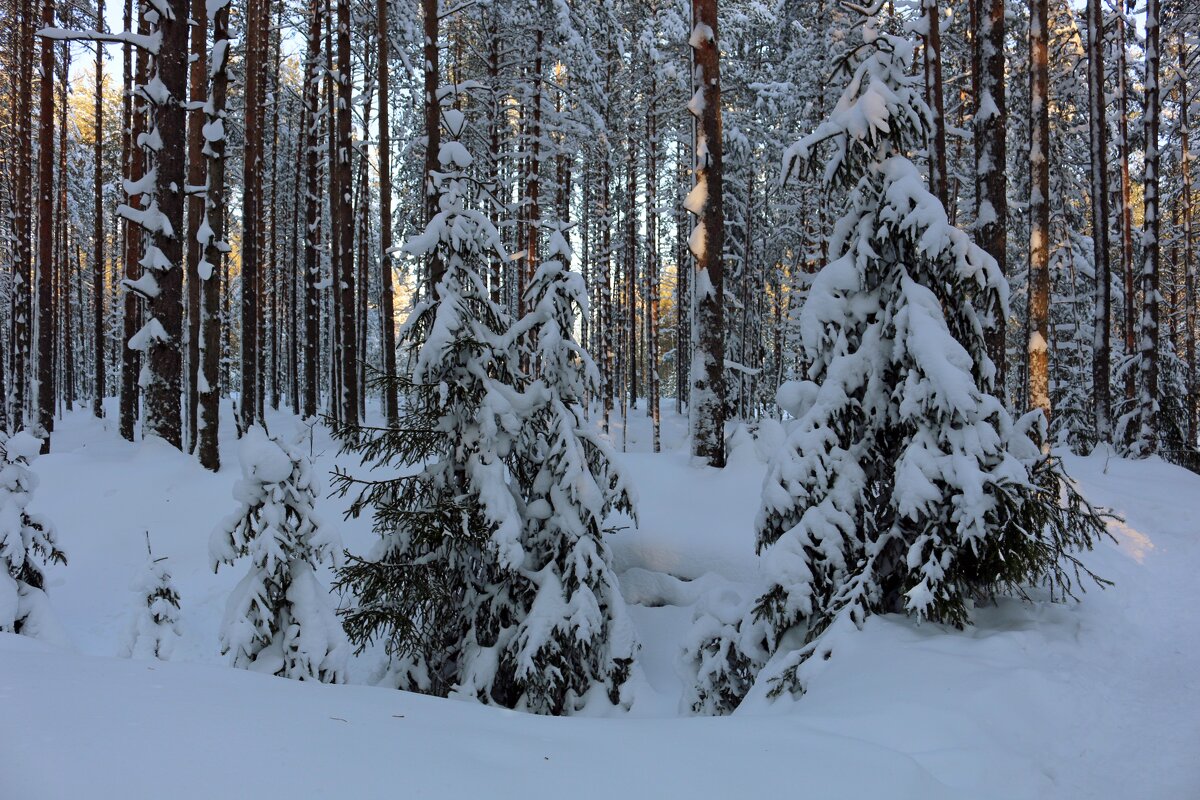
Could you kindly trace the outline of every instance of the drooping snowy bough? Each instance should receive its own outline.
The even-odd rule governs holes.
[[[401,688],[439,695],[465,695],[486,703],[550,714],[570,714],[594,702],[629,705],[627,682],[636,646],[602,535],[603,520],[613,508],[632,513],[630,497],[603,443],[585,431],[580,403],[585,389],[596,382],[595,366],[572,337],[575,308],[583,302],[582,282],[565,268],[570,252],[558,233],[526,292],[530,313],[515,326],[505,309],[491,298],[482,274],[490,252],[507,261],[497,229],[479,207],[471,157],[460,141],[464,123],[462,112],[448,108],[441,113],[449,136],[439,146],[438,211],[423,232],[404,246],[411,255],[434,254],[444,269],[430,296],[416,305],[399,334],[412,371],[396,378],[403,400],[398,428],[343,427],[337,433],[375,469],[399,469],[401,477],[367,480],[343,473],[334,478],[341,491],[354,493],[351,514],[371,508],[381,541],[365,558],[351,557],[338,582],[355,596],[344,617],[350,640],[361,647],[380,639],[390,659],[389,679]]]
[[[179,617],[180,607],[180,597],[168,568],[166,556],[155,558],[150,552],[147,561],[130,588],[138,594],[138,600],[119,654],[123,657],[169,659],[180,633]]]
[[[802,694],[810,671],[831,655],[837,628],[860,626],[870,614],[898,612],[959,627],[969,623],[971,602],[1045,583],[1054,597],[1069,596],[1083,574],[1100,582],[1075,556],[1105,534],[1104,521],[1074,489],[1055,460],[1043,453],[1044,417],[1037,410],[1015,421],[993,393],[995,369],[987,354],[985,331],[1007,311],[1007,285],[992,259],[954,225],[907,155],[925,142],[929,113],[910,70],[914,45],[904,37],[884,34],[867,17],[861,42],[842,63],[850,82],[826,123],[786,151],[785,176],[820,170],[819,151],[832,150],[822,172],[831,190],[848,193],[847,210],[830,237],[831,260],[816,277],[799,320],[808,380],[786,387],[788,410],[796,417],[788,437],[769,465],[757,525],[758,549],[770,588],[739,616],[719,608],[698,617],[688,658],[698,678],[689,702],[696,712],[728,713],[750,692]]]
[[[249,428],[241,443],[242,478],[235,483],[234,494],[241,508],[213,531],[209,546],[215,570],[246,555],[251,559],[250,570],[229,596],[220,634],[222,653],[230,654],[234,666],[301,680],[344,682],[348,646],[329,601],[329,593],[315,572],[327,559],[341,557],[341,540],[314,512],[318,485],[308,459],[278,438],[269,437],[260,426]]]
[[[66,564],[65,554],[57,547],[54,526],[41,515],[28,513],[27,507],[37,486],[37,477],[30,468],[30,463],[40,454],[41,440],[26,432],[19,432],[0,440],[0,568],[0,631],[39,637],[43,626],[42,618],[49,613],[44,592],[44,575],[41,566],[53,563]]]

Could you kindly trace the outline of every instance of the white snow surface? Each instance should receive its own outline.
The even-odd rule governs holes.
[[[640,497],[640,529],[624,528],[611,535],[615,564],[642,647],[633,679],[634,703],[627,715],[551,719],[369,686],[382,656],[371,650],[351,662],[349,687],[291,681],[224,666],[217,641],[222,609],[240,570],[211,573],[207,534],[227,510],[232,484],[241,476],[231,424],[222,424],[222,471],[214,476],[158,439],[130,445],[117,436],[115,402],[103,423],[78,410],[57,425],[51,453],[32,464],[40,482],[30,508],[52,520],[71,563],[47,568],[47,597],[66,637],[61,645],[0,633],[0,798],[265,798],[272,797],[769,798],[798,795],[825,798],[1020,798],[1192,800],[1200,796],[1200,632],[1194,609],[1200,596],[1200,477],[1154,459],[1136,462],[1106,456],[1066,457],[1066,465],[1088,497],[1125,517],[1087,563],[1117,587],[1087,592],[1080,604],[1006,602],[977,610],[975,627],[962,632],[897,616],[871,617],[862,631],[841,632],[833,657],[820,665],[804,698],[767,703],[754,698],[730,718],[681,716],[679,653],[696,605],[731,606],[761,589],[752,531],[767,455],[783,434],[778,422],[731,431],[730,465],[724,470],[691,466],[684,437],[686,422],[664,403],[664,454],[651,454],[644,407],[630,413],[629,451],[617,457]],[[168,662],[116,658],[129,619],[129,581],[145,563],[146,529],[182,595],[181,634]],[[318,476],[338,464],[356,469],[318,426],[313,446]],[[367,519],[337,523],[349,550],[364,554],[375,540]],[[289,438],[299,422],[282,413],[268,416],[272,433]],[[322,496],[317,508],[331,522],[339,519],[346,502]],[[624,433],[618,418],[610,435],[618,449]]]

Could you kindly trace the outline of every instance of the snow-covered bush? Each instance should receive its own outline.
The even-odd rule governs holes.
[[[943,205],[927,190],[919,168],[905,156],[924,143],[928,112],[910,69],[913,46],[907,39],[882,33],[867,19],[863,41],[845,60],[850,82],[828,120],[786,152],[785,174],[821,171],[831,188],[848,193],[848,206],[830,238],[831,261],[817,274],[799,320],[808,381],[788,393],[799,418],[768,469],[756,525],[759,551],[769,587],[733,631],[701,615],[688,657],[699,678],[692,706],[699,711],[729,712],[748,688],[747,675],[762,668],[756,683],[771,694],[804,692],[812,656],[830,657],[821,635],[832,627],[861,626],[869,614],[899,612],[960,627],[968,622],[972,602],[1044,582],[1056,596],[1070,593],[1083,569],[1075,554],[1104,535],[1103,522],[1039,446],[1046,436],[1040,411],[1014,421],[993,392],[995,369],[987,354],[983,330],[1007,310],[1007,284],[990,257],[948,221]],[[822,171],[817,152],[827,146],[834,152]]]
[[[40,452],[41,441],[27,432],[19,432],[0,440],[0,566],[0,630],[38,637],[37,616],[46,612],[42,566],[52,563],[66,564],[65,554],[57,547],[53,525],[41,515],[28,513],[27,508],[38,485],[37,478],[29,466]]]
[[[146,563],[131,587],[138,595],[138,601],[126,637],[119,654],[123,657],[169,659],[176,640],[180,634],[179,622],[180,598],[167,567],[167,557],[156,558],[150,553]]]
[[[492,301],[481,273],[489,253],[506,260],[497,230],[477,206],[475,184],[466,172],[472,160],[460,141],[462,113],[448,109],[443,115],[450,133],[439,156],[445,171],[436,175],[440,209],[423,232],[405,245],[407,253],[435,258],[444,270],[430,297],[415,306],[399,337],[411,357],[412,374],[395,378],[406,400],[396,429],[346,428],[337,433],[370,464],[402,469],[403,478],[367,481],[342,473],[335,478],[342,492],[356,492],[351,514],[372,508],[380,542],[366,558],[350,558],[338,580],[357,600],[344,614],[347,634],[360,647],[380,638],[391,659],[391,677],[399,687],[440,695],[463,694],[489,703],[555,714],[574,712],[601,692],[613,703],[629,702],[622,691],[632,661],[634,642],[601,535],[601,522],[612,507],[631,510],[628,495],[600,442],[583,432],[578,401],[596,370],[571,335],[574,307],[583,299],[579,281],[562,266],[566,242],[558,235],[528,291],[535,310],[515,328],[503,307]],[[523,361],[543,376],[533,381],[523,368]]]
[[[240,448],[242,478],[235,483],[234,495],[241,507],[211,534],[210,551],[215,569],[249,555],[251,568],[229,596],[221,630],[222,654],[231,653],[233,665],[296,679],[344,682],[348,647],[329,600],[329,592],[314,572],[323,561],[340,557],[341,545],[336,533],[322,523],[315,510],[318,487],[308,459],[278,438],[269,436],[257,425],[246,432]]]

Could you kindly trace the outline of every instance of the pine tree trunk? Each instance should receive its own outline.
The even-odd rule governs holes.
[[[1143,300],[1140,333],[1139,371],[1141,394],[1139,401],[1140,431],[1138,435],[1138,450],[1142,455],[1157,452],[1159,442],[1158,405],[1158,385],[1160,226],[1159,174],[1160,159],[1158,143],[1160,104],[1159,72],[1160,68],[1160,0],[1148,0],[1146,10],[1145,73],[1145,109],[1143,118],[1145,145],[1144,205],[1142,290]]]
[[[440,106],[437,94],[439,78],[439,54],[438,49],[439,33],[438,0],[421,0],[424,24],[424,91],[423,102],[426,144],[424,171],[423,177],[425,222],[431,221],[438,211],[437,191],[433,181],[433,174],[439,170],[438,153],[440,146]],[[438,286],[442,279],[443,268],[436,254],[430,254],[427,265],[430,296],[434,298],[438,297]]]
[[[390,123],[389,64],[390,52],[388,0],[377,0],[378,83],[379,103],[379,141],[378,145],[380,193],[380,266],[381,274],[380,297],[381,345],[384,376],[386,380],[383,389],[383,408],[386,424],[391,428],[399,425],[397,388],[395,384],[396,366],[392,263],[390,250],[392,246],[392,229],[390,139]]]
[[[688,242],[696,262],[694,339],[696,363],[691,371],[692,386],[689,410],[693,457],[715,467],[725,466],[724,425],[725,417],[724,344],[724,293],[723,256],[724,234],[722,139],[717,0],[693,0],[692,44],[695,94],[688,106],[696,120],[694,131],[694,153],[696,169],[696,185],[689,197],[688,207],[698,218],[697,225]]]
[[[43,437],[42,453],[49,452],[54,419],[54,354],[55,332],[53,315],[54,263],[53,209],[54,171],[54,39],[41,38],[41,67],[37,173],[38,195],[38,246],[35,273],[37,277],[37,337],[38,341],[37,368],[36,417],[39,435]],[[42,0],[42,27],[53,27],[55,13],[53,0]]]
[[[105,270],[105,251],[103,197],[103,52],[103,44],[96,42],[94,116],[93,186],[94,198],[94,228],[92,284],[93,298],[93,374],[94,385],[92,411],[96,418],[104,417],[103,400],[106,388],[106,367],[104,318],[105,304],[104,274]],[[97,15],[99,20],[98,29],[104,30],[105,1],[98,0]]]
[[[1103,12],[1100,0],[1087,0],[1089,105],[1090,117],[1092,221],[1095,266],[1094,297],[1093,379],[1093,417],[1097,442],[1111,441],[1110,357],[1111,341],[1111,274],[1109,228],[1109,192],[1107,170],[1107,123],[1105,117]]]
[[[675,301],[676,311],[676,344],[675,351],[676,373],[676,412],[683,415],[684,405],[689,403],[690,372],[691,318],[694,299],[690,287],[689,256],[686,243],[686,213],[680,203],[676,215],[676,245],[675,249],[676,281]],[[689,171],[686,164],[684,143],[680,140],[677,144],[676,161],[679,173],[677,186],[684,187],[688,184]]]
[[[11,406],[11,430],[22,430],[27,423],[28,383],[31,370],[32,272],[32,177],[31,173],[32,149],[32,83],[34,36],[34,8],[32,0],[22,0],[20,17],[17,103],[15,114],[17,146],[16,171],[16,193],[13,212],[13,226],[16,237],[16,255],[12,285],[11,316],[12,375],[10,380],[12,399]]]
[[[523,316],[527,310],[525,293],[539,265],[540,197],[542,94],[543,51],[544,33],[541,20],[539,15],[535,22],[533,65],[529,76],[530,88],[529,115],[526,125],[526,139],[525,214],[522,241],[524,260],[519,284],[518,317]]]
[[[1007,274],[1007,228],[1008,224],[1006,123],[1007,113],[1004,42],[1005,38],[1005,0],[979,0],[986,5],[977,15],[979,24],[975,39],[976,53],[975,72],[978,77],[977,107],[974,116],[976,164],[976,215],[979,243],[996,261],[1001,274]],[[1006,342],[1006,320],[1000,311],[986,334],[989,354],[996,367],[995,386],[1001,397],[1006,396],[1007,351]]]
[[[1049,254],[1049,172],[1048,158],[1049,130],[1047,0],[1031,0],[1030,47],[1031,82],[1031,129],[1030,150],[1031,179],[1030,220],[1031,229],[1028,324],[1029,328],[1028,350],[1029,364],[1028,391],[1030,407],[1043,411],[1047,427],[1051,419],[1048,364]]]
[[[200,353],[198,449],[200,463],[209,470],[217,471],[220,466],[218,439],[219,430],[220,376],[222,349],[222,277],[228,264],[224,251],[226,232],[225,167],[226,140],[223,136],[206,144],[208,162],[205,201],[206,221],[211,232],[204,246],[203,258],[201,308],[201,348]],[[211,10],[214,62],[212,66],[206,113],[211,126],[225,115],[228,78],[227,74],[229,35],[228,30],[229,0],[220,0]]]
[[[1118,131],[1119,139],[1118,146],[1121,165],[1121,227],[1122,235],[1121,250],[1125,300],[1124,305],[1124,341],[1126,358],[1133,358],[1136,352],[1135,293],[1132,238],[1133,232],[1130,163],[1130,146],[1128,130],[1129,107],[1126,48],[1126,17],[1123,9],[1119,9],[1117,17],[1118,47],[1117,81],[1118,85],[1119,107]],[[1125,374],[1125,396],[1128,403],[1134,403],[1136,392],[1136,371],[1131,364]]]
[[[248,0],[246,17],[247,35],[244,75],[244,159],[243,226],[241,290],[241,370],[240,425],[243,432],[262,419],[259,414],[260,301],[261,239],[258,235],[263,211],[262,191],[264,138],[262,108],[264,57],[267,47],[267,25],[266,0]]]
[[[610,431],[613,403],[614,385],[616,381],[614,366],[615,355],[614,326],[615,320],[612,293],[612,236],[613,218],[611,204],[611,166],[608,145],[603,144],[603,171],[601,177],[601,198],[599,208],[601,231],[601,269],[599,278],[600,308],[598,327],[601,340],[602,358],[600,368],[603,417],[602,421],[604,432]]]
[[[141,326],[141,305],[133,291],[126,289],[123,295],[123,332],[121,343],[120,432],[125,439],[133,441],[138,412],[140,388],[139,381],[143,353],[128,345]],[[141,181],[145,171],[145,155],[137,142],[145,131],[146,112],[144,100],[135,95],[135,86],[145,83],[148,58],[143,50],[137,51],[136,60],[128,43],[125,47],[125,103],[127,163],[125,169],[129,180],[134,183]],[[129,284],[141,277],[140,257],[143,237],[141,227],[127,219],[124,223],[125,236],[124,261],[124,281]],[[143,6],[139,6],[137,20],[138,32],[143,35],[148,33]],[[131,28],[134,0],[127,0],[125,19],[126,30]],[[134,208],[141,208],[141,194],[128,196],[128,205]]]
[[[201,315],[200,308],[201,282],[199,276],[199,262],[203,256],[197,235],[201,219],[205,213],[205,199],[195,190],[205,184],[205,159],[202,152],[203,141],[202,130],[205,118],[202,107],[193,107],[188,114],[188,183],[190,192],[187,203],[187,315],[188,323],[187,390],[187,434],[188,449],[193,452],[197,446],[197,425],[199,396],[198,379],[200,363]],[[191,58],[190,71],[190,96],[193,106],[200,106],[207,98],[207,0],[192,0]]]
[[[1181,31],[1179,35],[1178,58],[1179,91],[1182,101],[1179,105],[1180,164],[1182,181],[1182,220],[1183,254],[1185,281],[1185,316],[1186,322],[1185,349],[1187,369],[1187,442],[1189,447],[1196,448],[1200,411],[1200,381],[1197,374],[1196,351],[1196,267],[1193,249],[1192,233],[1194,188],[1192,183],[1189,118],[1189,102],[1187,75],[1187,44],[1185,34]]]
[[[67,84],[70,67],[70,48],[64,41],[61,46],[62,56],[58,63],[60,95],[57,110],[58,115],[57,178],[56,230],[55,266],[54,273],[56,283],[52,307],[55,330],[54,338],[62,358],[56,360],[52,369],[55,376],[53,399],[58,405],[65,405],[66,411],[73,410],[75,387],[74,352],[74,336],[76,329],[73,324],[70,299],[70,291],[72,272],[70,262],[69,229],[67,217]]]
[[[170,229],[156,231],[151,242],[162,254],[166,267],[157,272],[157,294],[148,301],[150,315],[161,325],[165,338],[152,337],[147,350],[148,374],[144,433],[158,436],[177,448],[182,448],[181,400],[182,281],[184,262],[181,239],[176,232],[184,230],[184,197],[186,153],[185,102],[188,55],[188,5],[186,0],[167,0],[170,14],[159,19],[157,29],[161,36],[161,46],[155,61],[155,76],[166,91],[166,98],[154,108],[154,127],[163,144],[155,159],[156,181],[155,200]]]
[[[494,8],[489,16],[487,33],[489,46],[487,61],[488,86],[490,91],[489,136],[489,144],[486,177],[494,193],[499,193],[501,178],[500,152],[501,148],[501,127],[503,119],[499,81],[500,57],[500,37],[498,13]],[[491,301],[498,305],[501,301],[501,281],[503,264],[494,253],[489,253],[489,284]],[[583,327],[586,332],[586,319]]]
[[[924,40],[924,64],[927,103],[932,113],[932,128],[927,145],[931,190],[948,211],[948,186],[946,162],[946,137],[943,82],[941,64],[940,15],[939,0],[922,0],[923,12],[927,30]]]
[[[326,138],[327,142],[324,167],[329,188],[328,194],[329,272],[329,375],[329,392],[328,407],[335,420],[341,420],[343,399],[342,384],[342,306],[339,286],[341,278],[341,229],[337,219],[340,194],[340,171],[337,167],[338,140],[337,107],[334,67],[334,30],[336,23],[331,4],[327,13],[329,22],[325,32],[326,82]]]
[[[306,141],[305,160],[304,298],[304,370],[305,374],[303,412],[304,418],[313,418],[317,414],[320,377],[318,371],[320,336],[320,299],[318,287],[321,279],[321,265],[318,251],[321,221],[320,176],[318,155],[320,127],[319,102],[321,79],[320,55],[323,20],[324,0],[311,0],[305,71],[304,98],[307,127],[303,132]]]
[[[349,0],[337,0],[337,67],[338,75],[337,108],[337,153],[336,168],[339,173],[338,184],[340,194],[335,196],[337,206],[336,223],[339,230],[337,241],[340,271],[342,361],[341,365],[342,381],[342,421],[349,426],[357,425],[359,417],[357,343],[355,317],[354,232],[351,125],[352,103],[350,20]]]
[[[626,372],[628,376],[627,397],[627,409],[635,408],[639,390],[638,379],[637,261],[636,256],[638,219],[636,214],[637,200],[636,148],[635,143],[636,127],[631,113],[627,143],[626,174],[626,201],[625,286],[627,357]],[[623,419],[623,437],[629,435],[628,410]]]
[[[282,205],[279,192],[279,123],[281,44],[281,37],[283,4],[279,3],[275,23],[270,27],[271,55],[270,87],[271,93],[270,174],[269,231],[267,237],[269,244],[268,255],[264,260],[263,279],[266,286],[270,313],[264,316],[268,331],[264,344],[269,343],[270,355],[265,375],[262,379],[263,386],[270,379],[270,405],[274,410],[280,407],[280,348],[281,320],[280,266],[278,232],[278,217]],[[269,2],[266,10],[269,17]]]
[[[645,207],[646,229],[646,267],[648,286],[647,321],[647,354],[649,385],[649,397],[648,402],[652,423],[652,449],[656,454],[661,448],[661,417],[658,336],[660,305],[657,190],[658,178],[658,141],[657,116],[655,112],[656,86],[652,63],[646,117],[646,184]]]

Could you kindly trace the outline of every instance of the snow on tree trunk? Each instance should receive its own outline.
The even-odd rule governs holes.
[[[1041,411],[1048,427],[1052,416],[1049,379],[1049,302],[1050,286],[1049,263],[1050,214],[1048,149],[1049,143],[1049,108],[1047,0],[1031,0],[1030,42],[1031,86],[1030,162],[1031,172],[1028,319],[1028,394],[1030,407]]]
[[[263,84],[268,19],[267,0],[247,0],[245,25],[246,35],[246,53],[244,71],[244,133],[243,164],[244,184],[242,204],[241,291],[241,346],[239,412],[240,428],[243,432],[260,420],[258,401],[260,390],[260,308],[262,256],[261,226],[264,212],[263,193],[264,117]]]
[[[1141,274],[1142,312],[1139,326],[1138,359],[1138,412],[1139,423],[1132,449],[1135,454],[1148,455],[1157,452],[1160,436],[1159,413],[1159,355],[1160,253],[1159,142],[1160,89],[1159,84],[1160,58],[1160,0],[1148,0],[1146,9],[1145,76],[1145,110],[1143,120],[1145,144],[1143,197],[1144,201],[1144,221],[1142,234],[1143,262]]]
[[[994,259],[1001,274],[1007,275],[1007,243],[1008,223],[1006,126],[1008,118],[1006,96],[1005,51],[1005,0],[988,0],[979,13],[979,26],[975,39],[979,95],[973,119],[976,157],[976,221],[977,237],[982,248]],[[987,334],[989,355],[997,369],[997,389],[1004,397],[1007,359],[1006,346],[1006,318],[994,319]]]
[[[684,207],[698,218],[688,241],[696,266],[693,288],[695,315],[693,326],[694,353],[690,373],[692,382],[690,394],[689,417],[693,456],[716,468],[725,466],[724,424],[725,420],[724,286],[723,263],[724,231],[721,104],[717,31],[717,0],[692,0],[693,25],[689,43],[693,52],[693,96],[687,107],[694,118],[693,154],[695,166],[695,184],[685,199]]]
[[[1111,374],[1111,272],[1109,230],[1109,191],[1107,167],[1108,148],[1105,109],[1107,104],[1104,86],[1105,77],[1103,11],[1100,0],[1087,0],[1088,62],[1092,228],[1095,270],[1093,322],[1094,326],[1092,375],[1093,379],[1092,394],[1095,434],[1098,442],[1108,442],[1112,439],[1110,378]]]
[[[103,186],[104,129],[103,124],[104,48],[102,43],[97,42],[95,68],[93,178],[93,245],[94,249],[92,282],[93,302],[92,332],[93,336],[93,392],[92,413],[97,418],[104,417],[103,402],[106,391],[106,342],[104,289],[105,249]],[[97,7],[98,28],[104,30],[105,0],[98,0]]]
[[[388,9],[389,0],[377,0],[377,28],[376,37],[378,45],[379,140],[378,147],[379,158],[380,236],[380,257],[381,263],[380,304],[381,345],[384,377],[393,377],[396,373],[395,338],[395,325],[393,305],[392,249],[392,190],[390,150],[391,146],[389,114],[391,98],[389,91],[390,32]],[[398,422],[398,402],[395,381],[385,383],[383,390],[383,408],[385,419],[393,428]]]
[[[1197,373],[1196,332],[1197,316],[1196,301],[1196,268],[1192,230],[1194,212],[1193,199],[1194,189],[1191,170],[1193,156],[1190,151],[1189,100],[1179,104],[1180,163],[1182,182],[1182,226],[1185,281],[1186,334],[1185,345],[1187,372],[1187,447],[1196,447],[1200,412],[1200,378]],[[1179,90],[1182,97],[1189,99],[1186,62],[1188,51],[1184,32],[1180,31],[1178,51],[1179,63]]]
[[[208,68],[210,89],[204,108],[206,120],[202,130],[204,141],[202,153],[209,161],[205,196],[204,217],[197,235],[204,252],[196,274],[203,283],[201,295],[200,368],[197,378],[199,396],[198,449],[201,465],[216,472],[220,465],[218,444],[222,323],[220,309],[223,267],[230,248],[225,240],[226,218],[225,160],[226,146],[226,102],[231,39],[228,30],[229,0],[209,0],[207,11],[213,31],[213,48]]]
[[[337,70],[336,158],[333,167],[338,173],[339,194],[332,198],[335,210],[333,220],[338,229],[337,246],[339,274],[334,291],[340,291],[341,321],[341,394],[340,399],[342,420],[355,425],[359,417],[358,361],[356,327],[354,259],[354,230],[351,123],[353,96],[350,32],[351,18],[349,0],[337,0]]]
[[[37,174],[38,195],[37,210],[37,255],[34,267],[37,285],[37,349],[35,391],[37,435],[43,439],[42,453],[49,453],[55,410],[54,385],[55,370],[54,347],[56,338],[53,311],[55,272],[52,201],[55,183],[54,176],[54,41],[44,36],[41,40],[41,66]],[[54,0],[43,0],[42,25],[47,28],[54,26]]]

